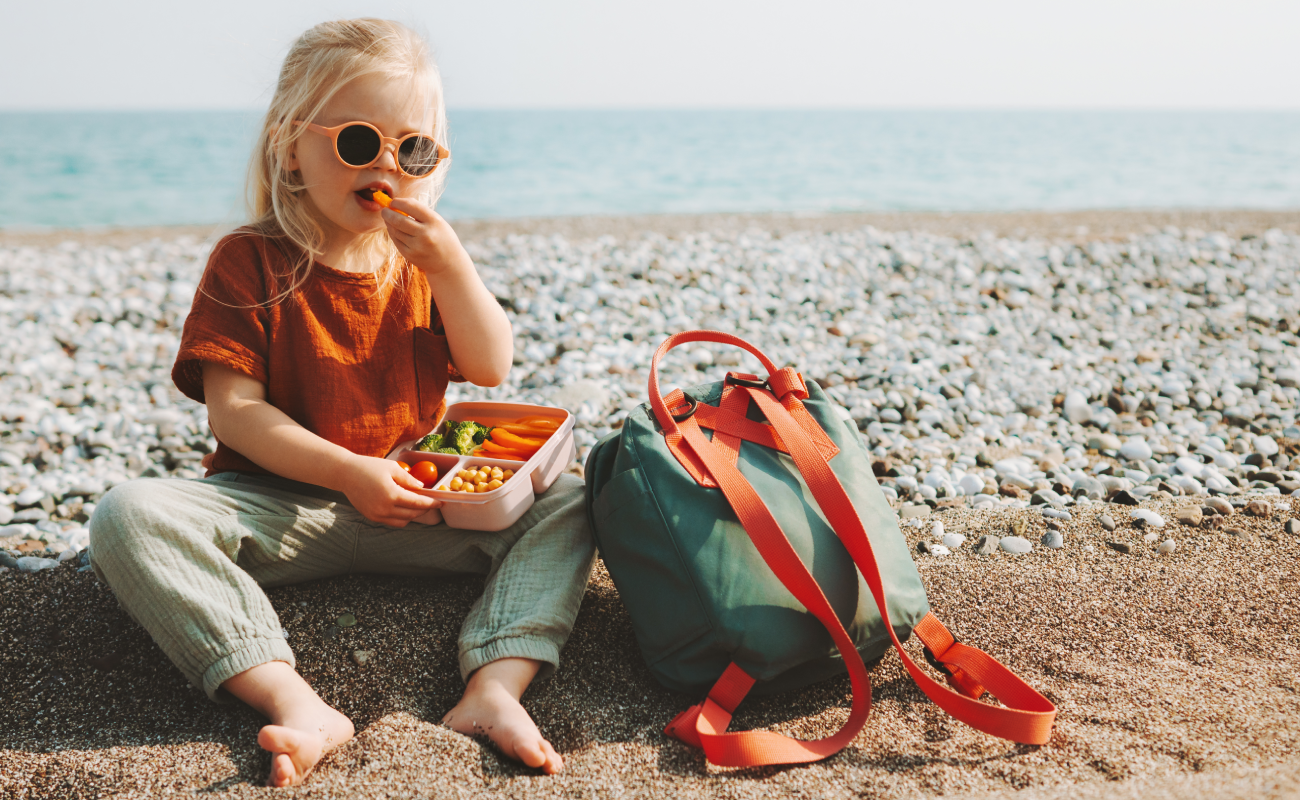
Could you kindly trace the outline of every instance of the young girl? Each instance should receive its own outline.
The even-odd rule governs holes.
[[[440,80],[422,39],[396,23],[366,19],[320,24],[296,41],[285,60],[249,169],[253,221],[215,246],[185,326],[172,378],[185,394],[206,405],[217,444],[203,480],[141,479],[116,487],[103,498],[91,522],[91,559],[98,574],[186,676],[215,700],[222,689],[270,718],[257,741],[272,754],[271,785],[300,783],[324,754],[354,736],[351,720],[325,703],[300,676],[276,615],[261,588],[359,571],[412,575],[486,574],[486,586],[461,629],[458,660],[467,691],[442,722],[465,734],[486,734],[506,755],[554,774],[563,764],[519,702],[534,677],[555,670],[595,559],[578,480],[564,475],[511,529],[485,533],[415,522],[438,503],[412,491],[422,485],[385,456],[396,444],[428,432],[442,416],[448,377],[491,387],[502,382],[512,362],[511,326],[448,224],[432,210],[447,170],[446,127]],[[371,189],[394,198],[389,209],[371,200]]]

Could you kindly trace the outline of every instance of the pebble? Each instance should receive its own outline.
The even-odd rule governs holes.
[[[1153,454],[1152,449],[1145,439],[1140,437],[1133,437],[1119,447],[1119,453],[1122,458],[1131,461],[1145,461],[1151,458]]]
[[[1204,501],[1206,506],[1212,509],[1219,514],[1225,516],[1229,516],[1233,514],[1235,509],[1228,501],[1220,497],[1211,497]]]
[[[1272,516],[1273,508],[1267,501],[1256,499],[1248,502],[1244,510],[1246,514],[1258,517],[1267,517]]]
[[[364,666],[372,659],[375,654],[375,651],[369,650],[356,650],[351,653],[351,660],[358,666]]]
[[[24,572],[32,573],[48,569],[52,569],[57,566],[59,562],[54,559],[39,557],[29,556],[16,559],[16,564],[18,569]]]
[[[1097,520],[1104,530],[1108,531],[1114,531],[1117,527],[1117,525],[1113,518],[1108,514],[1100,514]]]
[[[1225,527],[1223,530],[1224,533],[1246,541],[1253,541],[1255,537],[1252,533],[1244,529],[1235,527]]]
[[[931,527],[931,536],[937,539],[941,539],[944,535],[945,531],[943,523],[941,520],[936,520]]]
[[[1131,553],[1132,549],[1131,545],[1127,543],[1110,541],[1105,541],[1106,545],[1115,551],[1126,554]]]
[[[1272,437],[1263,435],[1253,437],[1252,443],[1254,451],[1266,457],[1270,457],[1279,453],[1279,446]]]
[[[1069,511],[1048,507],[1043,507],[1041,512],[1044,517],[1056,520],[1070,520],[1074,517]]]
[[[930,506],[923,504],[918,505],[911,505],[903,506],[899,511],[899,516],[903,519],[908,519],[926,516],[930,514]]]
[[[1300,535],[1300,520],[1293,518],[1287,521],[1284,525],[1284,530],[1287,534],[1294,535]]]
[[[1111,502],[1124,505],[1135,506],[1140,503],[1128,490],[1120,490],[1111,497]]]
[[[1163,517],[1149,509],[1136,508],[1130,512],[1130,517],[1136,521],[1139,520],[1147,526],[1158,528],[1162,528],[1166,523]]]
[[[1199,508],[1182,508],[1175,512],[1175,519],[1181,524],[1193,527],[1199,527],[1203,519],[1203,514]]]
[[[1064,543],[1064,538],[1060,531],[1056,530],[1048,530],[1041,539],[1040,542],[1044,547],[1051,549],[1059,549],[1063,547]]]
[[[1009,553],[1018,554],[1024,554],[1032,551],[1032,544],[1027,540],[1019,536],[1009,536],[1001,539],[999,545],[1002,550]]]
[[[1157,553],[1163,555],[1168,555],[1174,553],[1177,546],[1175,541],[1172,539],[1168,539],[1160,544],[1157,548]]]
[[[1160,537],[1154,532],[1149,532],[1143,535],[1143,540],[1149,543],[1155,541]]]
[[[337,618],[336,623],[339,627],[346,628],[355,626],[357,623],[356,617],[348,611]]]
[[[990,555],[998,548],[1000,541],[999,537],[991,535],[984,535],[978,539],[974,548],[975,553],[983,555]]]
[[[14,557],[2,550],[0,550],[0,565],[6,568],[15,570],[19,569],[19,565]]]
[[[964,535],[956,533],[950,533],[943,535],[942,540],[944,546],[954,550],[960,547],[964,542],[966,537]]]
[[[916,549],[918,553],[929,555],[933,554],[935,547],[925,540],[921,540],[916,544]]]

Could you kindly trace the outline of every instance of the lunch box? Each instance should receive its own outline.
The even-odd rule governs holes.
[[[516,522],[533,503],[536,495],[545,492],[577,455],[573,434],[574,417],[563,408],[514,403],[490,402],[461,402],[450,406],[435,432],[445,434],[447,422],[473,421],[489,426],[511,423],[525,417],[543,417],[557,421],[559,426],[542,447],[525,462],[473,455],[463,456],[410,450],[420,439],[415,439],[400,445],[388,455],[389,459],[413,464],[419,461],[433,461],[439,476],[433,489],[412,490],[444,502],[444,506],[430,510],[414,521],[426,524],[437,524],[444,521],[453,528],[488,531],[501,530]],[[455,474],[471,465],[495,467],[514,470],[514,475],[500,487],[490,492],[480,493],[455,492],[436,488],[446,485]]]

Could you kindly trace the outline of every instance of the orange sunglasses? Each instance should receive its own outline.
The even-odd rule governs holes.
[[[432,173],[443,160],[449,157],[449,151],[431,138],[417,133],[412,133],[398,139],[386,137],[373,125],[359,120],[327,128],[318,124],[294,120],[293,125],[305,125],[309,130],[328,136],[332,139],[336,156],[346,166],[357,169],[369,167],[379,159],[390,142],[394,146],[396,164],[405,175],[416,178],[424,177]]]

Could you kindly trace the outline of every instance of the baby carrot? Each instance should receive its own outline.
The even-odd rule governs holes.
[[[490,440],[487,440],[480,446],[476,452],[480,451],[484,454],[495,458],[510,459],[522,461],[526,461],[537,451],[529,452],[519,451],[501,446]]]
[[[391,209],[392,198],[382,191],[378,190],[372,190],[372,199],[384,207],[409,218],[411,216],[397,209]]]

